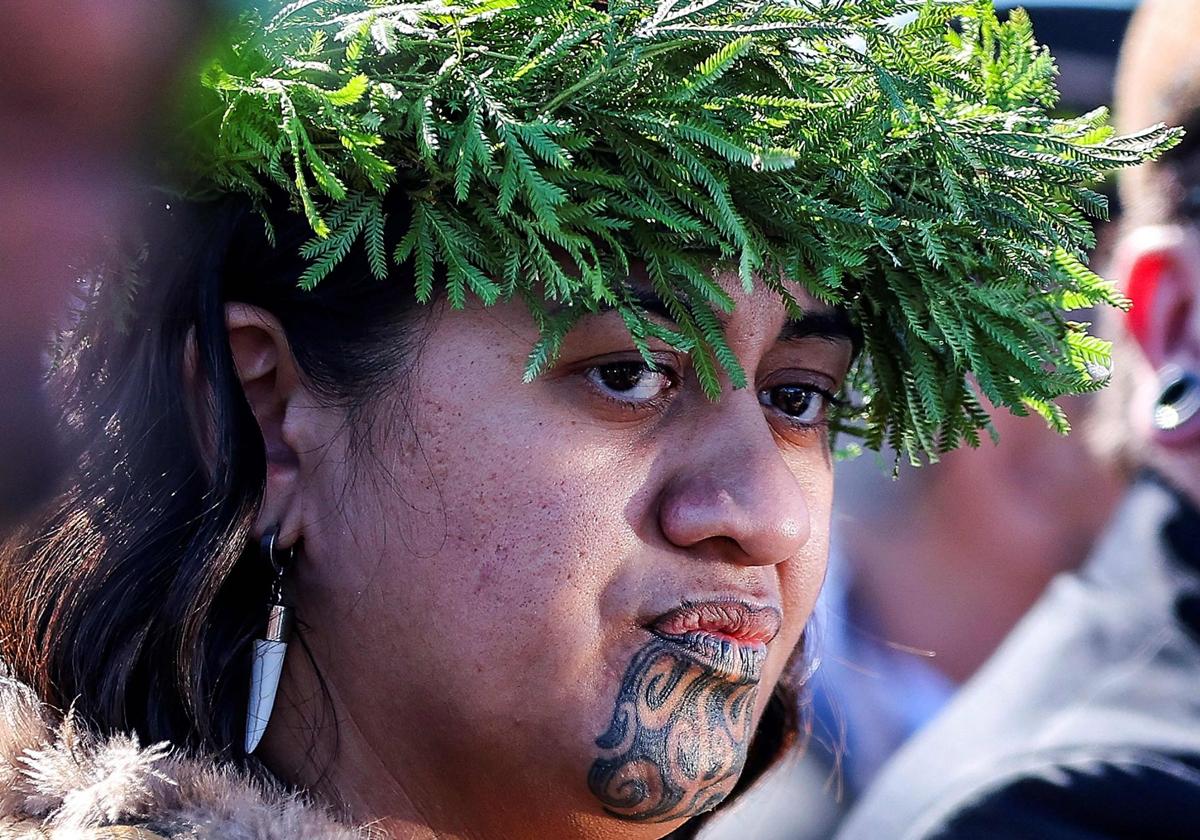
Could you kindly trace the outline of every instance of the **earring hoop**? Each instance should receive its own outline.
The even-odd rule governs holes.
[[[1160,371],[1160,391],[1153,408],[1153,427],[1163,436],[1169,439],[1190,438],[1193,432],[1200,430],[1200,374],[1171,364]]]
[[[260,553],[271,567],[274,574],[271,593],[272,601],[278,601],[282,594],[281,589],[283,576],[287,569],[291,567],[295,561],[296,549],[294,545],[285,550],[282,556],[277,555],[278,548],[279,526],[275,526],[264,534],[260,541]]]

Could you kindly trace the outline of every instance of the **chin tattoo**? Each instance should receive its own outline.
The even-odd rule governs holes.
[[[753,730],[754,708],[761,676],[762,658],[719,643],[656,638],[637,653],[624,675],[608,730],[595,742],[601,751],[589,770],[589,787],[609,813],[629,821],[664,822],[689,818],[713,809],[730,793],[742,771]]]

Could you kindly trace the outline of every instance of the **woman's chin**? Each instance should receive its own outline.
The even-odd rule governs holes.
[[[712,810],[729,795],[743,770],[752,733],[759,682],[717,667],[673,640],[654,637],[635,654],[625,671],[606,730],[595,740],[595,756],[588,773],[588,787],[605,811],[627,822],[664,823],[684,820]]]

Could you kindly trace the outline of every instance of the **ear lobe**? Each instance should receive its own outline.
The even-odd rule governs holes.
[[[1176,225],[1140,229],[1123,242],[1118,255],[1118,264],[1125,279],[1125,292],[1134,304],[1126,320],[1127,329],[1140,345],[1149,363],[1158,369],[1179,355],[1187,338],[1188,324],[1194,310],[1196,291],[1200,286],[1200,247]]]
[[[262,434],[266,459],[266,486],[254,533],[258,534],[277,524],[280,528],[280,545],[293,545],[299,537],[300,523],[296,514],[300,467],[298,453],[285,422],[289,406],[293,406],[302,387],[285,332],[277,319],[265,310],[247,304],[233,303],[226,306],[226,325],[232,359],[248,403]]]

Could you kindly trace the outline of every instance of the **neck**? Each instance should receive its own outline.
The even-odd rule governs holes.
[[[529,796],[516,798],[513,791],[524,779],[514,778],[513,767],[489,766],[488,757],[477,750],[468,755],[454,752],[438,740],[436,728],[400,721],[382,738],[359,727],[332,681],[319,682],[299,644],[289,656],[280,697],[258,754],[277,777],[312,794],[315,799],[343,813],[348,821],[394,840],[526,840],[549,837],[559,840],[644,840],[665,835],[670,827],[619,822],[595,809],[575,806],[557,791],[533,791],[543,801],[561,807],[538,809],[529,805]]]
[[[439,822],[419,795],[414,794],[410,777],[401,778],[358,728],[352,716],[344,715],[335,687],[325,684],[325,691],[297,691],[285,683],[258,754],[277,777],[310,793],[317,801],[330,806],[354,824],[370,824],[374,830],[393,840],[465,840],[471,835],[460,832],[448,833],[434,828]],[[300,676],[307,685],[318,684],[302,677],[311,674],[308,662],[298,649],[288,659],[289,679],[293,687]]]

